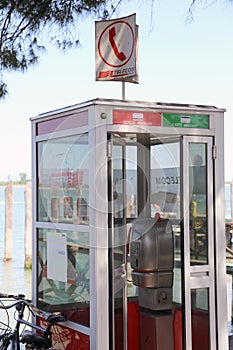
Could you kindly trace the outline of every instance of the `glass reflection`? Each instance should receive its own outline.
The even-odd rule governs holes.
[[[189,143],[189,190],[190,200],[189,204],[190,218],[190,260],[192,265],[208,264],[208,236],[207,213],[207,158],[206,154],[207,150],[207,145],[203,143]]]
[[[69,316],[69,320],[89,326],[89,320],[90,285],[89,280],[89,232],[64,231],[48,229],[38,229],[38,277],[37,281],[38,297],[38,307],[48,311],[60,311],[64,312]]]
[[[38,144],[38,221],[67,222],[77,224],[88,224],[89,218],[88,206],[89,200],[88,167],[88,134],[83,135],[79,135],[40,142]]]
[[[210,348],[210,326],[209,303],[209,288],[201,288],[197,289],[191,289],[191,315],[192,337],[192,350],[198,350],[202,349],[209,350]]]

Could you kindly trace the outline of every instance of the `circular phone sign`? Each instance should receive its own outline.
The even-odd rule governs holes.
[[[127,64],[131,58],[135,50],[135,36],[134,31],[130,24],[124,20],[120,20],[111,23],[104,29],[100,35],[98,42],[98,52],[101,58],[105,63],[111,67],[121,67]]]

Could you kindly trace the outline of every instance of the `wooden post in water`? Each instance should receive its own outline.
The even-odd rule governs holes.
[[[13,187],[12,183],[8,183],[5,188],[5,237],[4,256],[3,261],[7,261],[12,259],[12,238],[13,218]]]
[[[31,269],[32,267],[32,210],[31,191],[31,182],[27,182],[25,190],[25,257],[24,268],[27,269]]]

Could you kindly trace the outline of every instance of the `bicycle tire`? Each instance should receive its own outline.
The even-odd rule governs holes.
[[[10,342],[9,335],[5,334],[3,335],[1,335],[0,338],[0,350],[7,350],[9,345],[10,345]]]
[[[10,336],[11,329],[8,325],[2,322],[0,322],[0,350],[6,350],[8,347],[10,343],[9,334]]]

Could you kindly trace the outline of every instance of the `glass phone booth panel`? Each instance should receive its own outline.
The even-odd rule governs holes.
[[[37,146],[38,163],[38,209],[37,216],[40,223],[57,223],[57,228],[42,227],[37,229],[38,253],[38,277],[37,284],[38,306],[50,312],[61,310],[68,316],[70,321],[76,322],[86,326],[90,325],[89,305],[90,301],[90,290],[89,233],[88,225],[89,219],[89,188],[88,165],[88,134],[56,138],[39,142]],[[80,230],[64,228],[61,224],[79,225]],[[84,229],[80,228],[83,224]]]

